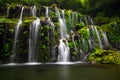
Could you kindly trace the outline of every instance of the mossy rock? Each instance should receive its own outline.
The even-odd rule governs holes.
[[[0,23],[5,23],[12,24],[16,24],[18,20],[17,18],[15,19],[8,19],[4,17],[1,17],[0,19]]]
[[[89,39],[88,30],[87,32],[87,27],[85,27],[81,28],[78,32],[85,40],[88,40]]]
[[[76,32],[77,31],[83,28],[84,27],[85,27],[84,23],[81,22],[81,23],[76,24],[75,27]]]
[[[115,50],[103,50],[97,49],[92,53],[90,54],[88,58],[90,61],[94,61],[98,63],[105,64],[113,64],[120,65],[120,52]]]

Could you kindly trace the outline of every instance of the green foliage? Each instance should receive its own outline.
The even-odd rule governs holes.
[[[45,37],[45,40],[48,41],[49,41],[49,37]]]
[[[95,51],[89,55],[88,59],[91,61],[94,61],[98,63],[107,64],[113,64],[120,65],[120,52],[113,50],[105,50],[95,49]]]
[[[34,20],[29,19],[31,20],[24,20],[24,23],[29,23],[33,21]]]
[[[72,60],[75,61],[76,60],[76,56],[79,54],[75,51],[73,52],[72,53]]]
[[[13,8],[13,9],[18,5],[15,3],[7,4],[9,3],[6,4],[7,8]]]
[[[88,32],[86,27],[83,28],[78,31],[78,32],[84,39],[88,40],[89,38]]]
[[[3,4],[1,3],[5,3],[12,4],[14,3],[19,4],[17,3],[21,4],[19,3],[24,4],[39,4],[40,3],[44,5],[46,4],[46,5],[50,4],[52,0],[0,0],[1,5]]]
[[[23,33],[24,35],[28,35],[28,31],[24,31]]]
[[[102,25],[103,30],[108,34],[109,35],[107,35],[110,41],[113,46],[115,45],[117,47],[116,45],[118,45],[120,41],[120,35],[119,37],[120,33],[120,20],[115,20],[117,19],[113,20],[117,22],[112,22],[108,24],[104,25]]]
[[[110,22],[110,18],[105,16],[96,16],[95,19],[95,24],[100,25],[106,24]]]
[[[42,49],[46,50],[48,48],[44,45],[42,45]]]
[[[71,53],[75,56],[77,55],[77,52],[75,52]]]
[[[72,41],[69,42],[69,47],[72,48],[74,48],[74,45]]]
[[[56,0],[56,3],[59,5],[57,6],[63,9],[67,9],[78,10],[78,6],[80,10],[80,7],[82,7],[82,4],[80,0],[73,0],[75,1],[71,0]],[[63,3],[64,3],[64,4],[63,5]]]
[[[113,1],[109,0],[88,0],[88,3],[89,7],[87,9],[87,13],[89,13],[89,14],[94,16],[100,12],[103,12],[107,15],[105,16],[110,16],[108,17],[115,15],[115,16],[119,14],[120,13],[119,6],[118,8],[120,0],[111,0]],[[93,5],[93,3],[94,3],[94,4]]]
[[[12,24],[16,24],[17,20],[18,19],[8,19],[4,17],[1,17],[0,19],[0,23],[7,23]]]
[[[56,13],[53,11],[50,12],[50,17],[52,18],[56,17]]]
[[[81,22],[75,25],[76,32],[77,31],[81,29],[81,28],[85,27],[84,23]]]
[[[8,18],[2,17],[4,18],[0,18],[0,21],[1,23],[9,21],[6,19]]]
[[[14,29],[10,29],[8,30],[12,33],[14,33]]]
[[[0,57],[6,57],[10,55],[10,44],[9,43],[5,43],[3,46],[2,53],[1,52]]]

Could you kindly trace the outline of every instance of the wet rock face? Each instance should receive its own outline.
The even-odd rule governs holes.
[[[9,16],[7,17],[11,19],[12,18],[19,18],[19,15],[21,14],[19,14],[21,10],[21,7],[17,6],[14,8],[11,7],[9,11]],[[14,15],[13,16],[13,14],[14,14]]]
[[[7,9],[6,7],[0,7],[0,15],[4,15],[6,13]]]

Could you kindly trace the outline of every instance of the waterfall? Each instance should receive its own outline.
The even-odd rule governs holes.
[[[88,34],[89,40],[90,38],[90,32],[89,28],[87,28]]]
[[[68,41],[65,39],[60,39],[60,42],[58,47],[59,53],[58,58],[58,62],[69,62],[70,58],[69,60],[69,48]],[[64,41],[65,41],[65,42],[64,43]]]
[[[93,22],[92,18],[88,15],[87,18],[88,21],[87,21],[89,25],[93,25],[92,26],[94,25]]]
[[[85,52],[85,40],[86,39],[82,38],[82,50],[84,54]]]
[[[67,25],[69,33],[70,33],[71,30],[73,26],[72,21],[71,11],[69,11],[68,16]]]
[[[59,10],[57,10],[57,14],[59,19],[60,31],[60,37],[61,39],[59,41],[58,51],[59,53],[58,58],[58,62],[69,62],[69,52],[70,54],[68,42],[66,38],[69,36],[67,34],[66,21],[64,17],[64,10],[62,10],[62,16],[61,18]]]
[[[35,5],[30,8],[31,10],[32,16],[35,17],[37,13],[36,5]]]
[[[56,15],[56,17],[61,18],[60,13],[60,11],[56,8],[58,7],[55,7]]]
[[[88,40],[89,48],[91,51],[92,49],[92,44],[91,39]]]
[[[7,17],[6,15],[7,19],[9,17],[10,7],[8,7],[7,10]]]
[[[80,48],[81,57],[80,55],[80,58],[83,59],[85,54],[84,53]]]
[[[72,18],[73,26],[75,26],[78,22],[78,16],[77,12],[72,12]]]
[[[45,16],[48,17],[49,17],[49,9],[50,8],[46,7],[46,11]]]
[[[103,49],[103,47],[100,36],[99,32],[95,26],[93,26],[94,28],[98,39],[99,45],[100,48]]]
[[[86,25],[87,26],[88,25],[88,21],[87,16],[84,16],[84,22]]]
[[[40,19],[38,17],[37,19],[33,21],[32,25],[30,25],[30,29],[29,42],[29,51],[28,56],[29,54],[28,58],[28,62],[36,62],[36,58],[37,54],[36,56],[37,52],[37,47],[38,39],[38,35],[40,23]]]
[[[72,35],[72,39],[74,46],[75,51],[77,52],[78,51],[77,48],[74,38],[75,35]]]
[[[92,36],[91,37],[90,32],[89,30],[89,35],[91,38],[91,40],[95,42],[96,40],[97,42],[97,40],[94,39],[96,38],[97,36],[98,41],[99,45],[100,49],[103,49],[103,45],[101,39],[100,34],[97,28],[95,28],[97,27],[93,25],[93,21],[91,17],[89,16],[87,16],[87,21],[86,19],[87,23],[88,25],[89,23],[92,33],[91,31]],[[90,44],[91,41],[88,41],[90,47],[91,42]],[[96,35],[96,37],[95,38],[95,33]]]
[[[95,40],[94,36],[95,38],[95,31],[93,26],[90,26],[89,31],[90,29],[90,36],[92,40]]]
[[[65,13],[64,12],[66,11],[62,10],[61,9],[62,14],[62,18],[65,19]]]
[[[11,57],[11,62],[13,62],[16,55],[16,47],[18,42],[18,38],[20,30],[20,26],[22,25],[22,18],[24,7],[22,7],[19,20],[16,27],[15,26],[15,31],[14,42],[13,49],[13,53]]]
[[[89,26],[91,27],[87,28],[89,38],[88,42],[90,50],[92,47],[92,43],[93,41],[96,42],[98,41],[100,49],[103,49],[104,46],[103,46],[101,37],[99,36],[102,35],[104,43],[105,46],[109,46],[109,44],[106,33],[101,30],[100,29],[101,33],[100,33],[96,27],[96,26],[93,25],[93,21],[91,17],[89,16],[85,17],[87,18],[86,22],[87,20],[87,24],[91,25]],[[96,38],[97,38],[97,39],[96,40]]]
[[[104,44],[105,46],[109,46],[109,43],[106,33],[101,30],[103,36]]]
[[[61,18],[59,18],[60,28],[60,37],[63,38],[67,38],[67,36],[66,25],[65,21]]]
[[[92,44],[91,39],[90,32],[89,28],[87,28],[88,34],[88,38],[89,36],[88,41],[89,49],[92,50]]]

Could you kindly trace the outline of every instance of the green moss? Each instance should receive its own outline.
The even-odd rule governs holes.
[[[23,19],[23,23],[29,23],[33,22],[36,18],[37,17],[28,17]]]
[[[13,3],[9,4],[6,4],[7,8],[17,8],[15,7],[19,4]]]
[[[89,55],[88,59],[91,61],[96,61],[97,63],[108,64],[113,64],[120,65],[120,52],[113,50],[104,50],[96,49],[94,52]]]
[[[56,17],[56,12],[52,11],[50,13],[50,17]]]
[[[79,53],[76,52],[71,53],[74,55],[72,56],[75,56]]]
[[[0,23],[7,22],[8,20],[7,19],[3,17],[4,18],[0,18]]]
[[[82,37],[86,40],[90,39],[89,38],[88,31],[87,32],[87,27],[85,27],[81,29],[77,32],[81,35],[82,35]]]
[[[14,33],[14,29],[10,29],[8,30],[12,33]]]
[[[48,48],[44,45],[42,45],[42,49],[46,50]]]
[[[7,23],[12,24],[16,24],[18,20],[16,19],[8,19],[4,17],[0,18],[0,23]]]
[[[24,31],[23,33],[24,35],[28,35],[28,31]]]
[[[69,41],[69,46],[70,48],[74,48],[74,45],[72,41]]]
[[[3,49],[1,51],[0,57],[6,57],[10,56],[11,52],[10,51],[10,45],[12,44],[6,43],[3,45]]]
[[[24,20],[24,23],[29,23],[33,21],[34,20]]]
[[[84,22],[83,24],[82,22],[77,24],[76,23],[75,28],[77,31],[83,28],[84,26],[85,28]]]

